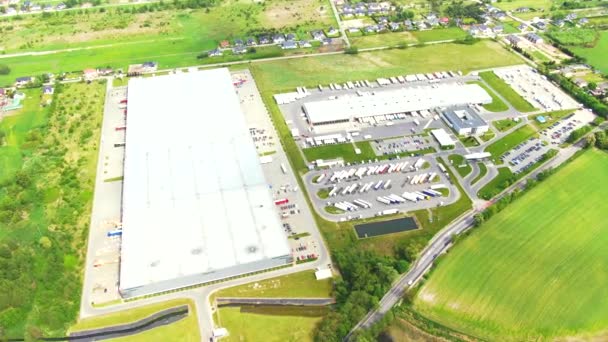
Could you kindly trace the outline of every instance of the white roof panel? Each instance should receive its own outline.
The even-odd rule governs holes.
[[[123,223],[120,288],[129,289],[187,276],[205,273],[258,261],[289,255],[290,251],[252,140],[227,68],[129,80],[128,107],[123,196]]]

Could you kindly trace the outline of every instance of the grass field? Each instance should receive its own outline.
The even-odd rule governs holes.
[[[508,167],[497,167],[498,175],[491,180],[486,184],[479,190],[478,195],[480,198],[489,199],[493,197],[501,191],[501,189],[506,188],[505,184],[513,175],[513,174]]]
[[[601,71],[605,74],[608,74],[608,58],[605,57],[608,55],[608,31],[602,31],[598,40],[595,46],[591,48],[583,47],[571,47],[570,49],[575,53],[580,56],[585,58],[589,64]]]
[[[461,155],[453,154],[448,157],[448,159],[452,165],[454,167],[461,177],[465,177],[472,171],[472,167],[466,162],[464,157]],[[461,168],[462,165],[466,165],[462,167]]]
[[[450,27],[448,28],[438,29],[419,31],[414,31],[413,34],[418,41],[422,43],[436,41],[450,40],[455,39],[455,40],[464,38],[467,36],[467,32],[458,27]]]
[[[456,44],[442,44],[404,49],[397,49],[369,52],[364,52],[354,55],[347,55],[343,54],[310,58],[292,59],[255,63],[250,68],[256,72],[257,82],[263,84],[268,92],[276,92],[294,89],[298,86],[315,86],[332,82],[340,83],[352,80],[370,79],[414,73],[421,73],[446,70],[461,70],[466,73],[470,70],[517,64],[522,62],[518,57],[510,53],[497,43],[484,40],[472,45]]]
[[[528,118],[537,129],[541,130],[546,128],[565,116],[574,112],[574,110],[559,110],[561,111],[556,111],[540,114],[545,117],[546,122],[541,124],[536,119],[537,115],[532,115],[528,117]]]
[[[360,154],[355,154],[355,146],[351,143],[347,143],[328,145],[319,146],[303,149],[304,155],[309,162],[312,162],[319,159],[328,160],[342,157],[344,161],[349,163],[361,161],[373,160],[377,157],[369,142],[358,142],[354,144],[361,150]]]
[[[218,321],[221,326],[227,328],[230,334],[227,338],[222,338],[223,341],[240,341],[244,342],[249,341],[253,342],[260,341],[274,341],[278,342],[291,341],[312,341],[314,331],[316,326],[327,312],[328,308],[282,307],[245,307],[223,307],[218,310]]]
[[[495,137],[495,133],[491,130],[488,130],[486,133],[480,136],[480,139],[485,142],[489,141]]]
[[[482,107],[491,112],[500,112],[508,110],[509,108],[496,94],[495,92],[491,90],[491,89],[481,82],[477,82],[473,81],[474,82],[467,82],[469,83],[476,84],[483,88],[491,97],[492,98],[492,102],[488,104],[484,104]]]
[[[328,298],[332,296],[333,279],[326,279],[317,281],[313,271],[304,271],[283,276],[229,288],[221,290],[213,294],[213,297],[258,297],[275,298],[279,297]]]
[[[137,13],[128,12],[131,7],[108,9],[102,13],[95,10],[79,12],[67,12],[50,15],[29,15],[19,19],[15,18],[0,20],[0,45],[6,53],[20,53],[32,51],[50,51],[71,48],[81,48],[96,47],[92,49],[33,56],[23,56],[2,58],[1,63],[9,65],[12,71],[9,75],[0,76],[0,84],[9,84],[17,77],[53,72],[81,71],[86,68],[110,66],[116,68],[126,68],[129,64],[152,60],[158,62],[160,68],[169,68],[200,64],[276,56],[284,53],[279,49],[258,48],[258,53],[244,56],[230,56],[197,60],[196,55],[215,48],[222,39],[232,40],[274,30],[296,33],[300,37],[310,38],[309,30],[326,29],[331,25],[336,26],[329,4],[326,0],[309,0],[293,1],[273,0],[265,1],[262,5],[252,2],[229,0],[208,10],[200,9],[193,10],[171,8],[172,4],[166,4],[167,8],[149,12]],[[299,49],[293,53],[303,52]]]
[[[533,106],[517,93],[506,83],[495,74],[491,71],[487,71],[479,73],[479,76],[493,89],[499,94],[517,110],[521,112],[528,112],[536,110]]]
[[[553,4],[553,0],[514,0],[510,1],[504,1],[495,3],[497,7],[506,11],[513,11],[520,7],[528,7],[536,11],[532,11],[524,13],[512,13],[516,16],[522,19],[526,20],[530,19],[534,17],[539,17],[550,14],[550,10]]]
[[[489,145],[484,151],[488,152],[492,154],[492,158],[495,163],[500,163],[499,158],[506,152],[522,142],[523,142],[532,136],[536,133],[535,129],[529,125],[525,125]]]
[[[518,122],[515,121],[511,119],[504,119],[502,120],[497,120],[492,122],[493,126],[499,131],[502,132],[507,130],[515,126]]]
[[[590,150],[496,215],[454,248],[432,274],[417,296],[414,306],[420,313],[449,327],[480,337],[504,340],[552,340],[559,337],[581,337],[589,340],[594,334],[604,334],[608,323],[608,270],[605,266],[608,262],[608,222],[603,218],[608,206],[602,196],[608,189],[608,154],[595,150]]]
[[[76,331],[92,329],[109,326],[128,323],[137,321],[163,310],[183,305],[188,305],[190,310],[188,316],[176,322],[133,335],[125,337],[111,339],[108,341],[134,341],[138,342],[151,341],[160,341],[175,340],[191,342],[200,341],[200,336],[196,313],[192,300],[178,299],[150,305],[117,313],[82,320],[72,327],[70,331]]]
[[[479,143],[476,138],[475,138],[471,136],[458,136],[458,138],[462,144],[466,147],[472,147],[479,146]]]
[[[417,40],[411,32],[404,31],[402,32],[392,32],[379,34],[361,35],[348,37],[352,45],[360,48],[367,48],[387,46],[395,46],[409,44],[418,42]]]

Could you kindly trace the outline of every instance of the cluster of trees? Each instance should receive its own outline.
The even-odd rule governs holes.
[[[453,2],[447,7],[445,11],[446,15],[452,18],[472,18],[479,22],[483,22],[482,18],[484,13],[481,7],[478,3],[465,4],[461,2]]]
[[[607,118],[608,116],[608,106],[595,97],[579,87],[569,79],[559,74],[555,73],[551,73],[545,72],[544,74],[550,79],[560,85],[561,88],[572,96],[578,101],[584,104],[588,108],[592,110],[598,115]]]
[[[608,150],[608,131],[599,131],[592,135],[587,136],[587,147],[595,146],[596,147],[603,150]]]
[[[361,318],[378,303],[399,273],[408,269],[409,265],[406,261],[399,262],[392,258],[379,256],[375,253],[354,248],[350,248],[334,253],[334,260],[339,267],[342,278],[335,284],[335,293],[337,304],[336,309],[330,312],[317,328],[315,340],[324,342],[341,341]],[[370,332],[362,332],[361,337],[354,340],[364,341],[368,340]],[[378,328],[374,333],[379,333]]]
[[[0,64],[0,75],[6,75],[10,74],[11,70],[9,66],[4,64]]]
[[[566,142],[571,143],[573,143],[577,141],[592,130],[592,126],[583,126],[583,127],[573,130],[568,137],[567,136]]]

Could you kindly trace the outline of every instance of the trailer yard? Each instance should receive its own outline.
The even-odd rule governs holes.
[[[420,209],[446,205],[455,202],[460,195],[440,165],[431,158],[417,157],[409,157],[380,162],[364,163],[341,167],[337,167],[308,173],[305,177],[313,202],[318,212],[329,220],[342,221],[388,215]],[[317,195],[321,191],[327,193],[327,198],[322,198]],[[449,193],[446,197],[442,195],[441,189],[448,189]]]

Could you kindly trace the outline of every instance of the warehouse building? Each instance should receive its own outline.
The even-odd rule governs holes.
[[[156,293],[285,265],[292,261],[290,250],[277,213],[229,73],[227,69],[209,70],[130,80],[128,87],[128,109],[124,175],[122,218],[123,223],[119,291],[125,298]]]
[[[308,121],[312,125],[335,124],[393,114],[406,114],[421,111],[427,111],[435,108],[467,105],[472,104],[486,104],[492,102],[492,99],[483,88],[476,84],[437,83],[427,86],[402,88],[371,93],[359,93],[359,95],[347,95],[332,99],[308,102],[302,105],[302,109]]]
[[[469,107],[456,107],[454,108],[448,109],[442,112],[443,117],[448,126],[452,128],[456,134],[465,136],[485,134],[489,128],[488,124],[476,111]]]

